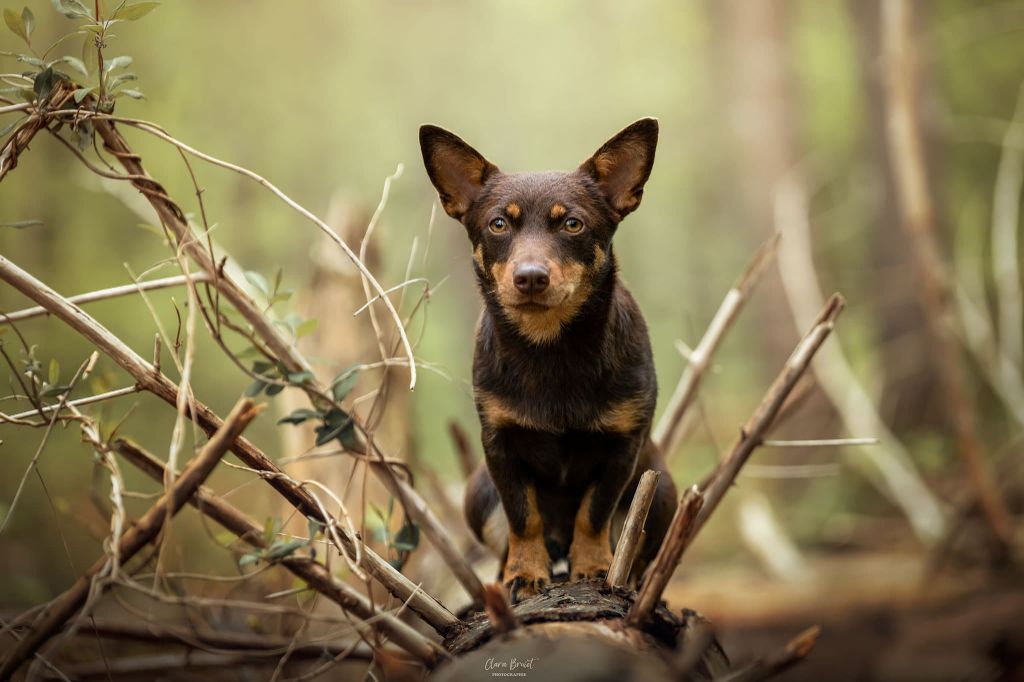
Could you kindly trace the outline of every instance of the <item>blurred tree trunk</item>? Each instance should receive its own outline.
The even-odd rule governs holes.
[[[725,84],[721,111],[727,112],[731,138],[730,152],[735,180],[733,191],[739,207],[739,220],[746,228],[744,238],[750,252],[774,232],[773,206],[776,185],[795,163],[793,117],[790,108],[792,88],[786,61],[785,46],[788,5],[780,0],[749,2],[745,0],[721,0],[710,4],[714,33],[723,39],[715,42],[721,52],[715,61],[725,70],[720,80]],[[784,313],[787,307],[778,275],[773,271],[765,274],[758,293],[761,303],[752,311],[759,317],[764,367],[774,367],[784,362],[797,338],[797,331]]]
[[[885,139],[886,111],[881,39],[880,7],[878,3],[848,0],[849,9],[856,31],[867,117],[864,162],[872,179],[870,212],[868,221],[872,278],[866,285],[872,295],[877,324],[876,340],[884,374],[879,399],[879,412],[886,424],[897,433],[939,427],[940,410],[935,398],[937,389],[935,362],[931,352],[922,304],[916,290],[906,284],[912,276],[912,257],[907,235],[900,225],[899,210],[893,188],[895,184]],[[919,70],[916,77],[924,78]]]

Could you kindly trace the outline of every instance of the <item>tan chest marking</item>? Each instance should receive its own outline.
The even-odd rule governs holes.
[[[590,426],[595,430],[618,433],[628,433],[633,431],[641,425],[646,417],[647,401],[639,397],[634,397],[613,404],[606,408],[592,421]]]

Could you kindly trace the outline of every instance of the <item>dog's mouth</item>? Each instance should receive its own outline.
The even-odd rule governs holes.
[[[515,304],[511,307],[521,312],[530,313],[543,312],[553,307],[536,301],[527,301]]]

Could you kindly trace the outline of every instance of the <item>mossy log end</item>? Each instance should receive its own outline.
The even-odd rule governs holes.
[[[708,680],[729,670],[729,662],[723,650],[711,634],[709,623],[698,613],[686,610],[677,615],[661,602],[647,620],[635,627],[627,624],[625,619],[636,597],[636,592],[600,582],[559,583],[542,594],[525,600],[511,608],[519,627],[502,633],[483,612],[466,617],[466,626],[448,637],[443,644],[456,660],[439,667],[431,678],[440,681],[450,680],[489,679],[492,675],[568,681],[583,680],[625,682],[629,680]]]

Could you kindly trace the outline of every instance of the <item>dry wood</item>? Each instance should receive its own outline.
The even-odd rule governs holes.
[[[435,645],[405,623],[390,614],[376,610],[371,602],[348,585],[334,578],[323,565],[305,557],[289,556],[280,561],[282,566],[343,608],[368,621],[398,645],[428,665],[435,665],[443,654]],[[193,506],[247,543],[259,549],[267,549],[267,543],[260,526],[243,512],[208,489],[200,487],[189,501]],[[163,481],[168,473],[164,464],[151,454],[129,441],[118,439],[111,444],[112,448],[156,481]]]
[[[172,626],[150,621],[133,622],[109,619],[89,618],[82,623],[80,630],[85,636],[166,645],[180,645],[194,649],[251,651],[264,652],[264,656],[288,650],[290,656],[309,657],[318,657],[324,654],[334,656],[343,654],[358,659],[371,659],[374,652],[363,642],[300,642],[293,645],[291,638],[275,636],[254,632],[238,632],[205,628]],[[200,492],[189,501],[194,503]]]
[[[371,470],[377,472],[381,481],[394,497],[400,501],[409,516],[420,528],[459,581],[476,603],[481,604],[485,603],[485,594],[483,585],[467,560],[462,550],[456,545],[453,534],[438,518],[423,498],[406,482],[394,475],[386,465],[381,462],[370,460]]]
[[[166,227],[174,234],[179,247],[213,280],[213,284],[224,297],[245,319],[282,364],[291,372],[313,372],[310,366],[293,344],[286,340],[249,296],[230,276],[219,269],[201,242],[194,235],[181,208],[170,198],[160,184],[148,176],[138,156],[134,154],[110,118],[97,116],[92,119],[96,130],[107,148],[134,178],[130,181],[149,201]],[[459,581],[474,600],[483,602],[483,586],[462,554],[454,547],[444,526],[417,492],[405,482],[398,478],[386,463],[388,458],[373,444],[360,435],[361,442],[356,451],[376,458],[379,465],[372,469],[389,489],[408,507],[407,511],[419,523],[424,534],[438,550]],[[302,208],[302,213],[319,225],[344,248],[364,276],[370,276],[363,265],[324,223]],[[181,148],[208,160],[212,159],[147,125],[142,125],[146,130],[175,144]],[[328,389],[315,380],[309,381],[309,390],[320,396],[329,395]],[[358,434],[366,434],[364,426],[353,416]],[[390,300],[383,296],[385,304],[400,323]],[[276,188],[259,177],[260,182],[282,197]],[[411,370],[415,376],[411,348],[409,348]],[[226,164],[244,174],[254,175],[230,164]],[[402,329],[399,333],[408,348],[408,342]],[[384,292],[376,285],[378,295]]]
[[[506,596],[506,591],[500,584],[492,583],[485,586],[485,610],[493,631],[497,633],[506,633],[519,627],[519,622],[512,610]]]
[[[983,510],[995,536],[1007,549],[1012,541],[1013,524],[984,456],[972,408],[960,372],[956,343],[946,317],[950,291],[949,280],[937,241],[933,200],[929,190],[922,135],[918,123],[916,82],[917,65],[911,33],[912,3],[907,0],[885,0],[882,7],[883,51],[887,64],[886,95],[888,114],[887,137],[903,225],[909,235],[929,331],[935,351],[946,416],[952,424],[954,436],[971,484],[975,488]]]
[[[28,145],[37,132],[45,128],[48,123],[48,119],[37,111],[31,114],[10,136],[0,150],[0,181],[2,181],[8,172],[16,167],[19,155]],[[47,104],[51,109],[59,109],[71,98],[73,90],[72,85],[60,79],[54,86]]]
[[[760,246],[741,276],[727,294],[697,346],[690,354],[687,365],[659,421],[652,432],[651,439],[668,457],[676,451],[682,438],[684,417],[695,396],[713,355],[739,314],[765,269],[772,259],[777,249],[779,237],[778,232]]]
[[[857,377],[840,344],[836,343],[822,348],[814,362],[814,375],[821,390],[836,409],[848,434],[873,434],[879,437],[879,445],[846,460],[847,464],[862,475],[895,505],[901,508],[918,538],[927,546],[942,535],[946,521],[940,500],[927,488],[910,454],[879,414],[875,400]],[[809,199],[803,168],[792,170],[779,184],[776,192],[775,213],[776,224],[783,235],[778,254],[779,271],[787,302],[798,326],[803,327],[812,323],[825,301],[814,262],[808,205]],[[785,418],[780,413],[776,425]]]
[[[619,537],[607,578],[607,583],[612,586],[625,584],[632,568],[646,521],[661,475],[660,471],[648,470],[643,473],[638,484]]]
[[[223,424],[184,469],[174,483],[136,523],[123,534],[116,550],[117,561],[123,564],[157,536],[166,521],[180,509],[209,475],[234,441],[262,409],[248,399],[242,399],[235,406]],[[112,564],[111,558],[105,556],[99,560],[65,592],[48,606],[34,621],[30,631],[0,665],[0,679],[8,678],[66,623],[85,603],[96,579],[100,580],[99,589],[103,588],[102,580],[110,571]]]
[[[734,672],[716,679],[717,682],[758,682],[772,677],[784,671],[803,660],[814,648],[821,631],[817,625],[805,630],[788,642],[783,649],[770,656],[756,660],[749,665]]]
[[[78,682],[97,680],[108,682],[113,678],[141,679],[146,675],[156,679],[204,679],[208,675],[216,674],[216,669],[239,668],[239,672],[246,666],[277,666],[279,661],[252,651],[231,654],[199,652],[167,653],[126,657],[65,666],[61,669],[69,678]],[[366,645],[360,643],[354,646],[354,650],[348,654],[340,653],[336,655],[362,661],[374,660],[372,654]],[[292,653],[291,658],[307,659],[306,665],[312,665],[308,660],[326,654],[322,648],[319,653],[308,651],[297,651]],[[53,674],[49,674],[44,679],[62,679]]]
[[[647,621],[657,606],[663,592],[674,572],[685,549],[691,541],[698,527],[695,521],[705,503],[704,495],[694,486],[685,491],[680,501],[662,545],[644,579],[639,590],[634,604],[626,618],[627,623],[637,626]]]
[[[752,415],[744,425],[738,439],[728,454],[702,484],[699,492],[694,488],[686,493],[680,503],[665,540],[640,589],[636,604],[630,613],[629,623],[641,623],[656,604],[679,562],[683,552],[709,517],[713,513],[753,451],[761,442],[815,354],[832,330],[836,319],[844,305],[843,297],[834,294],[794,351]]]
[[[355,556],[358,542],[363,562],[361,566],[395,596],[402,601],[439,632],[443,633],[459,623],[458,619],[434,599],[422,591],[386,561],[322,512],[310,494],[287,478],[276,464],[244,437],[238,437],[231,446],[232,452],[250,468],[264,473],[269,484],[303,514],[322,523],[335,525],[345,551]],[[48,286],[0,255],[0,277],[73,328],[130,374],[141,388],[152,393],[171,405],[175,405],[178,387],[88,314],[62,297]],[[202,402],[194,401],[196,421],[205,432],[212,433],[222,426],[220,418]]]
[[[212,280],[204,272],[192,276],[178,275],[153,280],[143,281],[136,284],[123,285],[89,292],[68,297],[68,301],[75,304],[89,303],[138,293],[142,291],[149,291],[185,285],[190,279],[194,282],[208,282]],[[35,307],[0,315],[0,325],[12,323],[48,315],[48,311],[41,306]]]
[[[815,354],[830,334],[846,302],[839,294],[833,294],[812,326],[801,340],[751,416],[743,426],[740,435],[728,454],[720,463],[702,488],[705,498],[705,502],[695,522],[699,530],[715,510],[751,454],[760,444],[792,390],[808,367]]]

